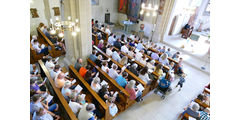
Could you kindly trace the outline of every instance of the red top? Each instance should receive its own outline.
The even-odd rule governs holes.
[[[135,89],[129,89],[126,85],[125,89],[130,95],[130,100],[132,100],[136,99],[136,96]]]
[[[84,77],[87,71],[88,70],[83,67],[81,67],[79,71],[80,75],[83,77]]]

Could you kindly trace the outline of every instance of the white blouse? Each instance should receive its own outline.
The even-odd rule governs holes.
[[[147,82],[151,80],[148,75],[148,73],[144,74],[146,75],[139,74],[139,76],[138,77],[144,81],[144,82],[149,83]]]
[[[108,75],[115,80],[118,76],[118,75],[117,71],[112,68],[109,70],[109,71]]]

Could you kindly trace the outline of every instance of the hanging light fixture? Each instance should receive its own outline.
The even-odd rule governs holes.
[[[150,14],[153,16],[157,16],[157,12],[159,4],[156,4],[158,3],[153,1],[155,0],[149,0],[149,2],[147,3],[142,3],[141,5],[141,9],[140,13],[142,16],[145,12],[146,14],[146,16],[150,16]]]
[[[58,19],[60,18],[56,17],[55,20],[56,20],[54,23],[52,19],[50,19],[51,26],[50,30],[51,28],[50,34],[55,34],[57,33],[59,37],[63,37],[64,35],[64,31],[70,31],[72,32],[72,36],[76,36],[78,31],[79,33],[80,31],[80,29],[78,25],[79,25],[79,21],[78,19],[72,20],[71,16],[68,16],[66,21],[62,21]]]

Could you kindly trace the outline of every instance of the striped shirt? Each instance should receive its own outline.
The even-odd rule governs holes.
[[[200,120],[210,120],[210,116],[208,115],[209,114],[203,111],[200,111]]]

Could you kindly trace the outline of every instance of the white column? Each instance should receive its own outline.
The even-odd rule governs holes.
[[[44,5],[45,9],[44,8],[45,17],[48,22],[49,26],[50,24],[50,20],[51,16],[50,9],[49,0],[43,0]]]

